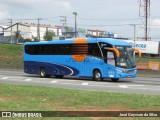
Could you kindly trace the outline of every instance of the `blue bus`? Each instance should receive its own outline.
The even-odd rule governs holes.
[[[132,78],[136,77],[136,72],[137,72],[135,60],[135,51],[141,56],[140,50],[135,49],[128,43],[124,41],[116,39],[108,38],[75,38],[77,39],[55,40],[51,41],[33,42],[28,42],[24,44],[24,72],[30,74],[37,74],[43,77],[47,77],[54,76],[57,78],[61,78],[65,76],[91,77],[94,80],[102,80],[105,78],[109,78],[113,81],[117,81],[121,78]]]

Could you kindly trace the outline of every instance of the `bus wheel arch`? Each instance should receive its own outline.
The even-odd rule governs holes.
[[[93,71],[92,79],[98,81],[102,81],[103,80],[101,70],[97,68],[96,67]]]

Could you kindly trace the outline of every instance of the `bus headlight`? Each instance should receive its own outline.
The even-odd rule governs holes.
[[[113,70],[120,72],[124,72],[123,71],[117,68],[113,68]]]

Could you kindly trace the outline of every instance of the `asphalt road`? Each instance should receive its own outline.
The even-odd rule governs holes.
[[[88,78],[70,77],[66,77],[62,79],[58,79],[53,77],[49,78],[41,78],[37,75],[34,75],[26,74],[21,70],[6,70],[0,69],[0,83],[14,84],[25,85],[42,86],[53,87],[68,88],[72,89],[89,90],[99,91],[118,92],[134,93],[141,94],[156,94],[160,95],[160,78],[158,77],[139,77],[132,79],[127,79],[129,78],[123,79],[121,79],[117,82],[113,82],[109,79],[105,79],[104,81],[92,81],[92,80]]]

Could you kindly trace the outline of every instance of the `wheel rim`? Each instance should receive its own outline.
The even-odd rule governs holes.
[[[44,77],[45,75],[45,70],[43,68],[41,71],[41,76]]]
[[[95,74],[95,78],[98,79],[100,79],[101,75],[99,72],[96,72]]]

